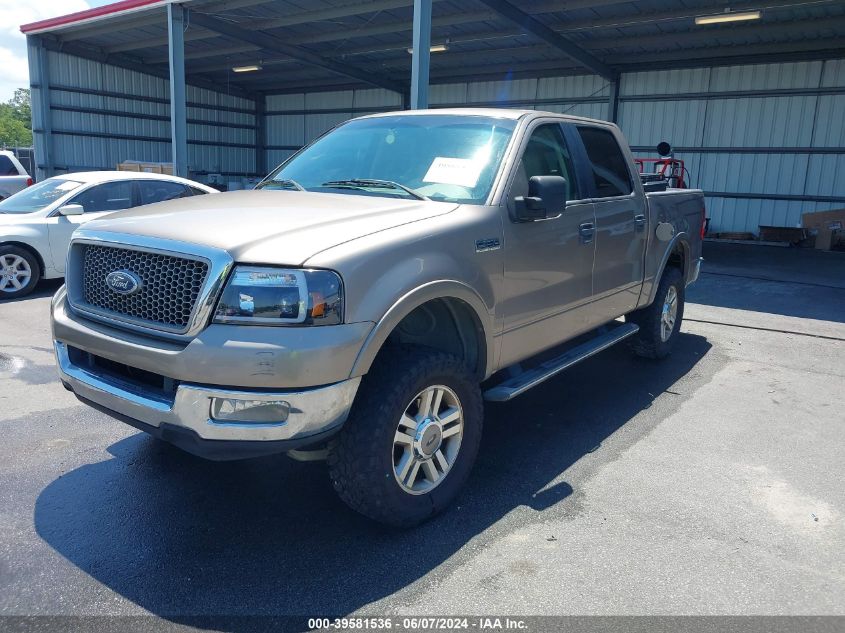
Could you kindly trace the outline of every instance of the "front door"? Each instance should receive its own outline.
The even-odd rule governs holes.
[[[506,366],[555,345],[559,341],[584,331],[586,320],[584,309],[592,294],[592,274],[594,243],[589,229],[595,221],[593,203],[582,196],[561,123],[540,120],[528,133],[521,149],[521,156],[505,198],[509,216],[504,219],[504,234],[505,262],[503,300],[500,304],[504,324],[499,365]],[[550,211],[548,219],[530,222],[515,222],[513,214],[515,198],[528,195],[528,179],[538,175],[564,176],[568,184],[568,201],[565,208]]]
[[[85,212],[80,215],[69,216],[55,215],[48,220],[51,255],[56,269],[63,273],[65,269],[67,254],[73,232],[81,225],[115,211],[133,207],[134,191],[134,181],[128,180],[121,180],[92,186],[81,192],[65,203],[82,205]]]
[[[625,314],[636,307],[644,277],[644,262],[648,229],[648,218],[643,196],[639,195],[633,186],[632,161],[626,157],[611,128],[602,126],[578,125],[577,129],[589,162],[592,191],[590,195],[594,197],[596,218],[595,259],[593,281],[593,291],[596,301],[595,312],[605,320]]]

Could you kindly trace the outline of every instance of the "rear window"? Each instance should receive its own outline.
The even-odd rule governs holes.
[[[149,180],[139,180],[140,198],[140,204],[143,205],[170,200],[186,197],[191,195],[189,189],[183,184],[169,181]]]
[[[578,131],[591,162],[597,198],[622,196],[630,194],[633,190],[628,164],[614,136],[609,130],[597,127],[579,126]]]
[[[0,176],[15,176],[19,175],[17,168],[8,156],[4,155],[0,155]]]

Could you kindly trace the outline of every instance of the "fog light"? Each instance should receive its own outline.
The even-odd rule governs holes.
[[[211,406],[211,418],[217,421],[240,423],[256,423],[277,424],[286,422],[290,412],[290,403],[280,400],[273,401],[261,400],[245,400],[229,398],[213,398]]]

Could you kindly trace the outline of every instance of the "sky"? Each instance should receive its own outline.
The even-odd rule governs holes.
[[[114,0],[0,0],[0,70],[0,101],[6,101],[12,97],[15,89],[29,86],[28,68],[25,36],[19,30],[20,25],[108,4]]]

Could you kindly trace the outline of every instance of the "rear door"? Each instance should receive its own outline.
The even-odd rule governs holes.
[[[648,220],[644,197],[634,185],[633,163],[624,152],[612,128],[592,125],[577,125],[577,131],[583,145],[590,171],[591,196],[595,204],[596,231],[595,238],[595,259],[593,279],[593,289],[597,313],[608,319],[625,314],[636,307],[644,274],[644,261],[648,229]]]
[[[584,306],[592,296],[592,273],[594,246],[591,234],[583,232],[585,227],[592,227],[594,220],[593,204],[585,198],[572,158],[565,125],[554,119],[539,119],[527,132],[506,196],[507,216],[504,221],[505,273],[503,299],[500,303],[504,324],[500,364],[506,366],[532,355],[582,331],[585,324]],[[564,176],[568,184],[568,200],[564,208],[553,211],[548,219],[531,222],[515,222],[513,213],[515,198],[528,195],[528,179],[538,175]]]
[[[69,200],[64,204],[79,204],[86,210],[82,215],[69,216],[55,215],[48,219],[50,246],[54,264],[59,272],[64,272],[66,256],[72,234],[80,225],[116,211],[130,208],[136,205],[135,201],[134,180],[122,180],[91,186]]]

